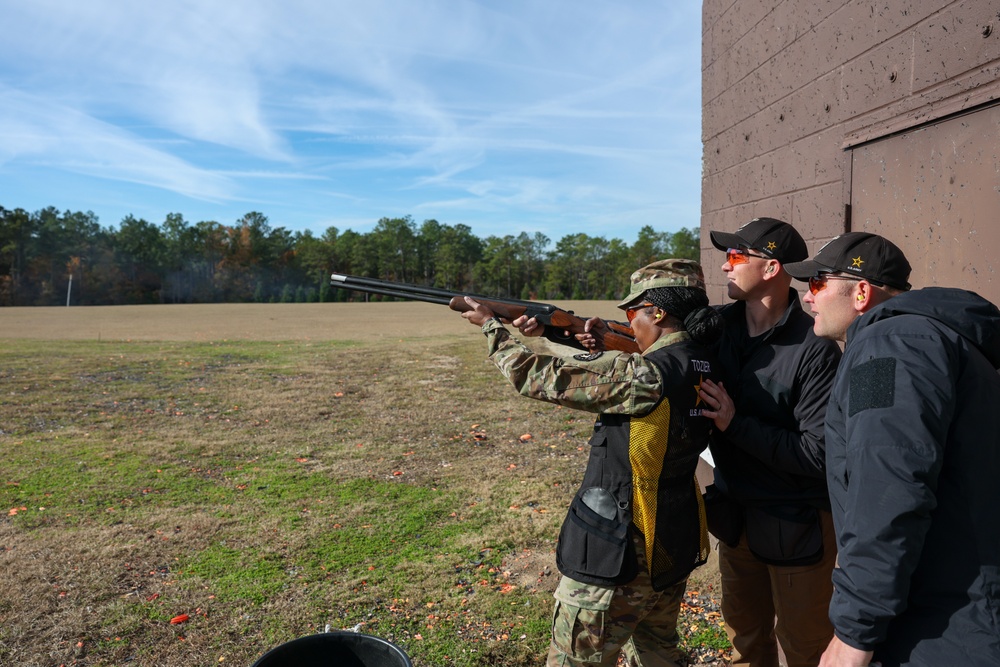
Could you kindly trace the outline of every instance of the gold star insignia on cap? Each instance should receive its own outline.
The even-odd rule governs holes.
[[[861,266],[864,262],[864,260],[862,260],[861,256],[859,256],[855,258],[852,258],[852,268],[861,268]]]
[[[772,250],[776,249],[776,243],[772,241],[767,243],[767,248],[768,250]]]

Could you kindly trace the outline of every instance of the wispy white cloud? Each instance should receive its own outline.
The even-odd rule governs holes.
[[[144,144],[142,140],[114,126],[47,100],[35,98],[0,86],[0,96],[6,102],[0,109],[0,161],[7,163],[23,160],[32,163],[101,178],[114,179],[171,190],[195,199],[222,201],[232,199],[236,188],[232,180],[218,172],[197,167],[171,154]]]
[[[700,176],[700,1],[666,0],[631,3],[511,0],[500,4],[478,0],[371,0],[365,3],[322,0],[178,0],[162,3],[122,3],[115,0],[37,0],[5,7],[5,38],[0,44],[0,175],[26,161],[58,173],[85,174],[106,181],[88,196],[127,201],[125,184],[136,183],[177,195],[173,210],[211,210],[213,217],[234,217],[241,205],[296,200],[278,210],[296,229],[327,221],[329,198],[344,202],[343,220],[422,211],[436,218],[435,205],[474,227],[496,224],[481,213],[506,207],[513,217],[540,225],[560,225],[559,208],[593,216],[622,206],[621,217],[655,215],[665,200],[678,199],[696,217]],[[0,186],[0,206],[26,206],[15,200]],[[100,200],[89,199],[78,206],[100,212]],[[33,193],[44,206],[44,187]]]

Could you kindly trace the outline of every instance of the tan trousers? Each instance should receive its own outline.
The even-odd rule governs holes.
[[[829,618],[829,605],[832,594],[831,574],[836,560],[836,546],[831,513],[820,512],[825,554],[820,562],[812,565],[787,567],[770,565],[761,562],[754,557],[747,546],[744,533],[736,547],[729,547],[721,542],[719,546],[722,593],[722,613],[733,649],[732,666],[778,667],[778,641],[785,655],[787,667],[815,667],[834,634]]]

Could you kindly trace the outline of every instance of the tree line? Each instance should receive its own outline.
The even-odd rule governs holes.
[[[102,227],[93,212],[61,212],[51,207],[32,213],[0,206],[0,306],[100,305],[178,303],[343,301],[366,299],[364,295],[329,287],[331,272],[521,299],[621,299],[627,290],[629,273],[639,267],[665,257],[699,258],[699,231],[684,228],[672,233],[643,227],[633,243],[580,233],[566,235],[554,244],[542,233],[478,237],[464,224],[448,225],[429,218],[418,225],[411,217],[381,219],[369,233],[329,228],[320,236],[271,226],[265,214],[250,212],[230,226],[207,220],[192,224],[173,212],[159,225],[129,215],[116,227]]]

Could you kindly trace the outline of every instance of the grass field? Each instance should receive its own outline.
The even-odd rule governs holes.
[[[267,650],[296,637],[329,629],[354,629],[394,641],[421,667],[433,665],[538,665],[544,657],[555,582],[554,546],[559,524],[583,472],[592,416],[519,397],[485,358],[483,336],[455,313],[430,304],[306,304],[0,309],[0,665],[249,665]],[[692,641],[725,647],[724,636],[715,624],[688,619],[683,628]],[[613,316],[613,303],[565,303],[581,314]],[[713,570],[703,568],[691,582],[707,598],[714,583]]]

